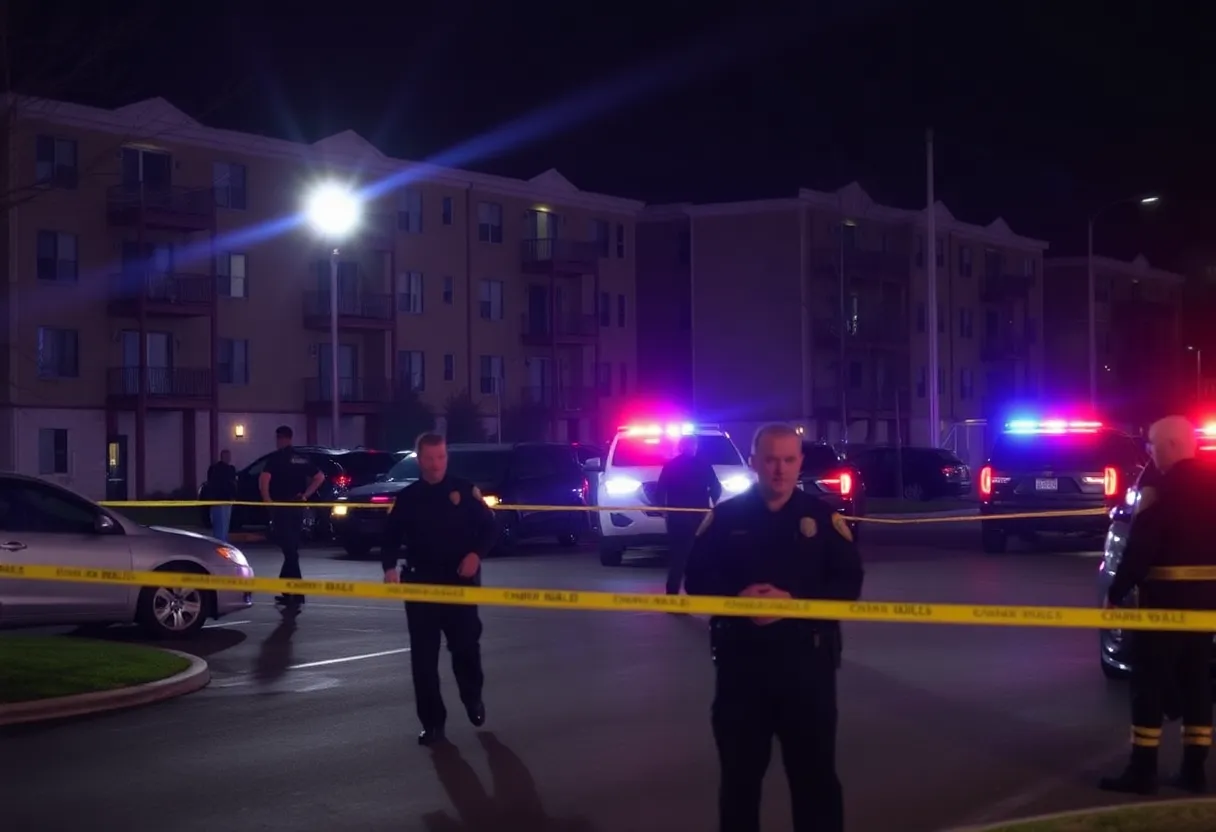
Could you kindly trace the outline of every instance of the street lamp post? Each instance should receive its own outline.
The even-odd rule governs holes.
[[[330,244],[330,284],[329,295],[330,329],[331,443],[334,448],[339,446],[340,403],[340,390],[338,326],[339,316],[338,304],[339,264],[341,250],[338,244],[356,228],[361,218],[362,207],[358,196],[348,188],[337,184],[325,184],[317,187],[309,196],[305,208],[305,216],[315,231]]]
[[[1096,412],[1097,407],[1098,391],[1096,320],[1096,302],[1095,297],[1096,285],[1094,255],[1094,227],[1097,220],[1108,209],[1128,203],[1151,204],[1158,202],[1161,197],[1155,196],[1139,196],[1117,200],[1107,204],[1090,215],[1087,226],[1087,273],[1088,299],[1087,303],[1088,315],[1088,367],[1090,408]]]

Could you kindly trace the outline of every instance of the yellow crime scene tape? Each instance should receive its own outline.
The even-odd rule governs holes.
[[[562,610],[654,612],[741,617],[768,617],[897,623],[1216,632],[1216,612],[1118,608],[1106,609],[1075,607],[1013,606],[861,601],[853,602],[714,597],[550,589],[501,588],[330,580],[298,580],[69,567],[0,564],[0,579],[37,580],[118,585],[191,588],[256,593],[278,593],[349,598]]]

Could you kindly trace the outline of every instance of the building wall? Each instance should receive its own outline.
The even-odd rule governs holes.
[[[692,386],[691,231],[688,217],[640,222],[637,229],[638,272],[638,353],[646,359],[638,362],[639,392],[643,397],[658,402],[668,402],[678,408],[691,412],[693,405]]]

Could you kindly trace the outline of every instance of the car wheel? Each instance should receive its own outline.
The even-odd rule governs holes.
[[[623,559],[624,547],[607,539],[601,538],[599,544],[599,558],[602,565],[608,567],[616,567],[622,565]]]
[[[566,547],[573,547],[578,545],[578,535],[571,533],[557,535],[557,541],[559,545]]]
[[[353,541],[347,541],[343,543],[343,547],[348,556],[358,558],[363,558],[370,554],[373,547],[370,542],[357,540]]]
[[[985,553],[992,554],[1001,554],[1006,552],[1007,548],[1007,536],[1003,531],[996,529],[990,529],[984,528],[981,533],[982,539],[982,548]]]
[[[209,591],[193,588],[157,587],[146,587],[141,590],[137,605],[137,622],[149,636],[158,639],[184,639],[196,636],[202,629],[210,613],[211,597]]]

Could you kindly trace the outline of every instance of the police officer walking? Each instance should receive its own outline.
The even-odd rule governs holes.
[[[499,526],[474,483],[447,475],[448,456],[444,436],[428,432],[419,437],[415,447],[422,478],[400,491],[389,515],[381,554],[386,583],[407,582],[448,585],[479,586],[481,562],[497,543]],[[417,712],[422,728],[418,743],[429,747],[445,740],[446,710],[441,693],[438,667],[442,637],[446,639],[461,699],[471,724],[480,728],[487,718],[482,698],[483,680],[479,641],[482,629],[477,607],[469,605],[405,602],[411,649],[410,657]],[[405,545],[405,566],[397,573],[401,545]]]
[[[719,832],[759,832],[762,783],[770,761],[773,738],[779,739],[791,794],[794,832],[843,832],[843,794],[834,764],[837,721],[836,677],[842,645],[839,621],[718,617],[711,620],[711,641],[716,669],[716,686],[711,723],[720,759]],[[775,424],[760,428],[753,443],[751,463],[759,482],[748,491],[716,506],[698,528],[687,570],[686,587],[689,594],[774,599],[855,600],[860,597],[864,573],[860,556],[844,518],[818,499],[796,488],[802,461],[801,436],[789,425]]]
[[[283,425],[276,429],[276,451],[269,456],[258,481],[259,491],[263,502],[280,504],[307,502],[324,482],[324,474],[305,456],[297,452],[292,446],[293,432],[291,426]],[[279,578],[301,580],[300,551],[306,508],[292,505],[276,505],[269,508],[272,530],[283,555],[283,562]],[[275,602],[297,610],[305,601],[304,595],[287,593],[276,596]]]
[[[656,503],[665,508],[708,509],[721,498],[722,487],[712,466],[697,456],[698,441],[695,436],[684,436],[679,440],[678,454],[663,467],[657,483]],[[691,511],[675,511],[666,513],[666,523],[669,552],[669,568],[665,592],[670,595],[679,594],[683,580],[687,561],[697,529],[704,517],[702,513]]]
[[[1183,417],[1173,416],[1156,422],[1149,430],[1149,451],[1160,475],[1153,489],[1143,491],[1130,529],[1124,553],[1108,591],[1107,606],[1119,606],[1134,589],[1139,591],[1138,607],[1149,609],[1216,610],[1216,552],[1210,538],[1211,517],[1216,516],[1216,477],[1196,459],[1195,427]],[[1100,789],[1150,795],[1157,790],[1159,749],[1163,723],[1173,693],[1182,719],[1182,768],[1172,784],[1193,794],[1207,791],[1205,765],[1213,739],[1212,686],[1210,673],[1213,633],[1130,630],[1132,662],[1131,695],[1132,728],[1130,760],[1121,775],[1100,780]]]

